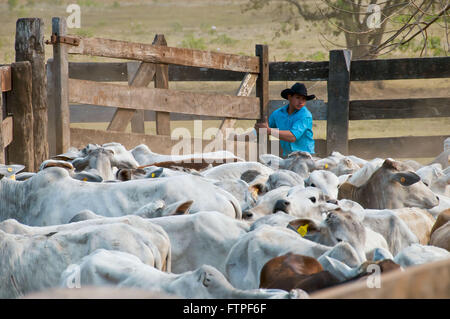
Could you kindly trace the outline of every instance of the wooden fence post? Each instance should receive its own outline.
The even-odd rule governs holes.
[[[61,43],[57,43],[53,45],[53,61],[51,71],[52,75],[52,79],[51,83],[53,87],[53,97],[54,117],[55,121],[49,125],[50,135],[54,134],[55,145],[54,149],[57,154],[65,153],[70,147],[70,121],[69,100],[68,77],[68,61],[67,44]],[[66,17],[52,17],[52,34],[56,34],[58,36],[66,36]]]
[[[16,62],[27,61],[31,62],[32,74],[32,96],[33,114],[34,154],[34,163],[37,166],[49,157],[49,153],[47,136],[48,128],[47,101],[45,64],[44,21],[39,18],[22,18],[17,20],[16,27],[15,48]]]
[[[13,86],[12,90],[7,92],[7,112],[13,114],[13,139],[8,148],[8,162],[15,164],[22,164],[26,166],[25,170],[31,172],[36,171],[34,151],[34,126],[32,98],[32,67],[29,61],[12,63],[11,68],[11,78]]]
[[[327,119],[327,156],[333,151],[337,151],[345,155],[348,155],[348,139],[349,117],[349,102],[351,51],[349,50],[331,50],[329,58],[329,74],[327,86],[328,96]]]
[[[0,164],[4,164],[6,163],[5,150],[5,146],[4,148],[2,129],[1,124],[0,127]],[[3,120],[4,116],[3,115],[4,113],[3,108],[4,110],[3,102],[4,104],[3,97],[2,82],[1,69],[0,72],[0,124]]]
[[[159,135],[171,135],[170,126],[170,112],[155,112],[156,134]],[[169,89],[168,78],[169,78],[168,73],[168,64],[155,64],[156,70],[154,82],[155,80],[155,88]],[[153,45],[167,46],[166,40],[163,34],[159,34],[154,37]]]
[[[269,99],[269,60],[268,45],[256,45],[255,51],[255,55],[259,57],[259,67],[260,71],[256,83],[256,95],[260,100],[260,118],[257,122],[263,122],[268,115]],[[264,133],[257,132],[257,146],[258,144],[257,159],[261,153],[268,153],[268,135]]]

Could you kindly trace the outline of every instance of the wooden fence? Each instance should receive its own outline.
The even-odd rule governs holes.
[[[0,164],[24,164],[27,171],[34,171],[35,167],[35,157],[33,126],[32,85],[32,67],[29,61],[15,62],[10,65],[0,66],[0,106]]]
[[[381,138],[368,138],[348,139],[349,121],[381,119],[397,119],[443,117],[450,117],[450,98],[442,98],[359,100],[349,100],[349,81],[364,81],[445,78],[450,77],[450,57],[361,60],[351,61],[347,50],[330,51],[330,61],[320,62],[269,62],[269,81],[327,81],[328,93],[328,101],[316,100],[308,101],[307,106],[313,115],[313,120],[327,120],[327,139],[316,139],[316,151],[319,156],[325,156],[334,150],[347,154],[353,154],[364,158],[385,157],[407,158],[430,157],[438,155],[443,150],[443,142],[447,136],[412,136]],[[127,80],[128,70],[136,68],[137,62],[111,62],[93,63],[75,62],[69,64],[69,74],[71,78],[107,82]],[[197,68],[186,66],[170,65],[168,71],[169,81],[238,81],[246,74],[241,72],[231,72],[206,68]],[[287,101],[270,100],[268,110],[269,114]]]
[[[7,162],[6,155],[6,149],[8,145],[10,145],[13,139],[13,121],[12,116],[7,116],[6,107],[6,92],[11,91],[12,86],[11,83],[11,65],[5,66],[0,66],[0,130],[0,164],[4,164]]]
[[[177,141],[170,137],[170,113],[198,116],[222,117],[221,132],[234,125],[235,119],[260,120],[287,101],[269,101],[268,87],[270,81],[327,81],[328,101],[307,101],[314,119],[327,121],[327,139],[316,139],[316,154],[322,157],[335,150],[345,154],[353,154],[364,158],[383,157],[411,158],[418,157],[433,157],[441,152],[445,136],[409,136],[390,138],[348,139],[349,121],[357,120],[438,117],[450,117],[450,98],[372,100],[350,101],[349,96],[350,81],[445,78],[450,77],[450,57],[372,60],[351,61],[351,52],[347,50],[331,50],[329,62],[268,62],[268,46],[256,45],[255,56],[244,56],[168,47],[163,35],[156,36],[152,45],[104,39],[67,36],[65,18],[52,18],[53,59],[48,59],[45,72],[43,25],[41,18],[18,19],[16,35],[16,61],[30,61],[32,81],[19,87],[27,93],[15,96],[11,90],[12,99],[6,95],[7,105],[12,105],[21,98],[29,99],[27,90],[31,90],[31,111],[22,112],[29,117],[20,116],[20,108],[2,106],[2,132],[10,132],[9,125],[13,121],[15,129],[22,131],[19,145],[27,145],[25,156],[14,158],[17,151],[9,144],[7,159],[10,163],[28,163],[30,168],[34,168],[50,155],[66,152],[69,146],[82,147],[89,143],[119,142],[129,148],[142,143],[146,144],[155,152],[167,154]],[[70,128],[69,102],[114,107],[114,116],[106,131],[87,129]],[[202,94],[169,90],[169,81],[241,81],[235,96]],[[133,60],[130,62],[96,63],[69,63],[68,54],[79,54]],[[156,135],[144,135],[144,112],[151,109],[156,112]],[[211,140],[191,140],[195,152],[202,151]],[[243,146],[239,143],[230,144],[222,142],[225,148],[234,152]],[[2,133],[1,153],[12,138]],[[258,151],[264,151],[268,146],[259,135]],[[123,133],[131,120],[132,133]],[[246,156],[252,143],[244,142]],[[14,63],[11,67],[12,82],[14,87]],[[146,88],[151,81],[155,81],[155,88]],[[127,81],[129,86],[110,83]],[[252,87],[256,87],[256,97],[251,96]],[[6,114],[13,114],[13,119],[5,118]],[[19,134],[14,131],[14,142]],[[21,82],[19,74],[16,82]]]
[[[234,124],[234,119],[250,119],[259,120],[267,116],[268,104],[268,47],[264,45],[256,45],[256,56],[245,56],[205,51],[168,47],[163,35],[157,35],[152,45],[97,38],[85,38],[66,35],[66,18],[52,18],[52,31],[53,59],[47,62],[47,82],[49,113],[49,132],[56,132],[49,135],[50,154],[65,153],[70,146],[83,147],[89,143],[104,143],[114,141],[122,143],[125,147],[130,148],[142,143],[149,145],[153,152],[170,153],[171,147],[179,141],[170,139],[170,112],[197,115],[206,115],[224,118],[220,128],[223,133]],[[235,96],[212,94],[204,94],[169,90],[168,65],[178,65],[201,68],[215,69],[242,73],[241,85]],[[140,61],[136,64],[127,64],[126,85],[100,82],[89,79],[69,78],[68,54],[73,54],[135,60]],[[69,103],[79,103],[117,108],[106,131],[98,130],[70,128],[70,120]],[[156,135],[144,135],[144,110],[156,110]],[[205,146],[213,141],[190,139],[196,152],[201,152]],[[249,148],[249,143],[242,142],[231,143],[233,147],[232,151],[242,143]],[[123,133],[131,120],[132,133]],[[262,136],[259,140],[263,148],[268,146]],[[147,88],[150,81],[155,81],[155,88]],[[249,96],[254,86],[256,89],[256,97]],[[222,146],[227,147],[226,142],[221,138]]]

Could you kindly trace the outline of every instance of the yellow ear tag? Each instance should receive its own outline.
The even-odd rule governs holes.
[[[8,172],[12,172],[14,170],[10,167],[8,168],[7,169]]]
[[[16,178],[15,174],[14,174],[10,176],[9,179],[14,180],[16,180]]]
[[[155,173],[152,173],[151,176],[153,179],[155,177]]]
[[[83,181],[87,182],[85,181],[89,180],[87,178],[83,178]]]
[[[307,233],[308,224],[304,224],[306,225],[300,226],[297,230],[297,231],[303,238]]]
[[[326,169],[328,169],[328,164],[325,164],[324,167]]]
[[[401,177],[400,180],[401,183],[404,183],[406,181],[405,177]]]

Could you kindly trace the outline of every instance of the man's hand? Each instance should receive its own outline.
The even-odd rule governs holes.
[[[264,122],[256,122],[254,127],[257,132],[259,132],[260,127],[261,128],[265,128],[267,130],[267,134],[270,134],[271,129],[270,128],[268,124],[268,120],[266,115]]]

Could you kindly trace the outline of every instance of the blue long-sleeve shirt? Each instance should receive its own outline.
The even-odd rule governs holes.
[[[296,140],[295,142],[289,142],[280,140],[280,144],[283,150],[283,156],[287,156],[290,153],[296,151],[304,151],[313,154],[315,153],[314,149],[315,143],[313,138],[312,123],[312,116],[309,110],[304,106],[299,110],[295,110],[292,114],[288,115],[288,110],[289,104],[276,110],[269,116],[269,128],[276,128],[280,130],[288,130],[295,136]]]

